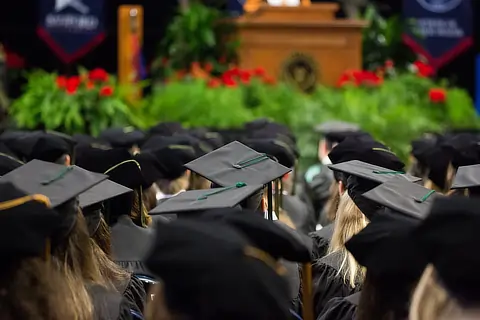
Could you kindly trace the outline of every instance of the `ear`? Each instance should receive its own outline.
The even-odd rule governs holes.
[[[188,178],[190,178],[191,174],[191,171],[187,169],[185,173],[185,176]]]
[[[340,195],[343,195],[345,191],[345,187],[342,181],[339,181],[338,184],[338,190]]]
[[[268,210],[267,203],[265,197],[262,196],[261,203],[260,201],[260,206],[261,212],[266,212]]]
[[[325,139],[321,139],[319,142],[318,151],[318,159],[321,161],[327,154],[327,144]]]
[[[70,155],[67,154],[65,157],[65,164],[66,166],[70,166],[71,164],[71,159]]]

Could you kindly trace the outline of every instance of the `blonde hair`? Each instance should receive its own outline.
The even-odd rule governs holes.
[[[171,195],[176,194],[181,191],[183,190],[187,190],[189,189],[190,179],[190,171],[186,170],[183,175],[176,179],[171,181],[169,180],[160,180],[158,184],[157,184],[161,192]]]
[[[359,282],[361,283],[365,276],[365,269],[361,267],[350,252],[346,249],[345,244],[350,238],[362,230],[368,224],[368,220],[358,207],[356,205],[348,194],[348,192],[344,192],[340,199],[336,216],[332,238],[328,250],[328,254],[340,253],[342,260],[341,265],[337,273],[342,276],[345,283],[348,283],[353,289]]]
[[[326,204],[327,219],[331,222],[335,221],[336,216],[340,200],[340,198],[339,183],[335,180],[333,180],[329,190],[330,196]]]
[[[209,189],[211,185],[211,182],[207,179],[201,176],[194,172],[191,172],[190,177],[189,186],[188,190],[198,190]]]
[[[458,313],[459,309],[453,299],[451,299],[446,291],[438,282],[436,272],[433,265],[428,265],[419,281],[412,298],[409,317],[410,320],[427,320],[450,319],[455,318],[454,314]]]
[[[61,264],[53,256],[48,263],[39,258],[32,258],[23,260],[13,266],[9,266],[9,271],[3,270],[1,274],[0,305],[0,318],[7,320],[21,319],[32,320],[61,320],[65,319],[86,320],[93,320],[93,307],[88,293],[80,279],[70,275],[70,270],[62,268]]]
[[[131,278],[131,274],[119,266],[109,258],[105,252],[97,245],[93,239],[91,239],[93,249],[100,273],[103,279],[106,281],[108,288],[116,290],[120,293],[123,294]]]
[[[147,227],[151,225],[152,223],[152,217],[149,215],[145,205],[142,200],[144,200],[143,199],[139,190],[135,190],[134,192],[134,196],[132,208],[130,215],[130,216],[134,222],[138,225],[143,227]]]

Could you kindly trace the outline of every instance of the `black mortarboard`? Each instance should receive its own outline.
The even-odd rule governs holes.
[[[328,166],[331,170],[342,173],[346,175],[352,175],[364,179],[375,182],[379,184],[383,183],[389,180],[393,177],[397,176],[401,176],[407,180],[412,182],[416,182],[421,180],[421,178],[415,177],[408,174],[402,171],[397,171],[387,168],[382,167],[365,162],[357,160],[350,160],[352,161],[343,162],[336,164]]]
[[[1,146],[0,147],[0,176],[2,176],[19,167],[23,165],[24,163],[16,158],[10,153],[5,153],[6,149]]]
[[[229,129],[212,129],[212,131],[214,131],[221,135],[226,145],[227,144],[236,141],[241,141],[246,138],[248,137],[247,131],[243,128],[231,128]]]
[[[286,167],[291,168],[295,167],[296,159],[297,158],[295,153],[288,144],[284,142],[279,140],[267,139],[252,139],[243,141],[246,145],[258,152],[267,154],[277,159],[279,163]]]
[[[225,144],[223,140],[223,138],[219,133],[211,131],[205,128],[195,128],[188,131],[190,135],[191,135],[201,140],[206,143],[210,146],[212,150],[214,150],[221,147]]]
[[[420,219],[424,218],[430,209],[431,205],[436,198],[442,196],[441,194],[409,181],[403,177],[394,177],[377,187],[363,194],[362,196],[383,206],[410,216],[416,217]]]
[[[347,122],[339,121],[328,121],[318,125],[314,128],[317,133],[325,134],[339,132],[349,132],[360,131],[360,127],[356,124]]]
[[[187,134],[178,134],[173,136],[166,136],[154,135],[149,138],[141,147],[142,150],[158,150],[167,146],[172,145],[180,145],[189,146],[193,148],[195,152],[195,156],[198,157],[202,156],[212,151],[213,149],[210,145],[191,135]]]
[[[166,145],[155,148],[148,149],[137,155],[136,158],[144,170],[144,164],[145,162],[149,163],[146,168],[153,166],[152,171],[156,171],[158,174],[157,181],[161,178],[170,180],[174,180],[182,176],[186,172],[185,164],[197,158],[194,148],[189,145],[173,144],[175,145]]]
[[[178,122],[161,122],[154,126],[149,129],[149,135],[174,136],[172,135],[179,134],[183,134],[187,132],[187,130]]]
[[[352,160],[358,160],[396,171],[402,171],[406,165],[386,146],[368,136],[353,136],[348,138],[333,148],[333,150],[328,155],[333,164],[336,164]]]
[[[100,203],[132,191],[132,190],[124,186],[109,180],[105,180],[79,195],[79,205],[81,209],[86,208]]]
[[[290,298],[287,284],[284,279],[277,274],[275,261],[262,251],[256,248],[237,230],[223,223],[188,220],[177,220],[167,224],[158,224],[155,244],[146,262],[147,267],[162,280],[165,295],[169,310],[190,317],[214,320],[272,319],[286,320],[291,318],[288,305]],[[231,298],[231,292],[235,292],[235,299]]]
[[[455,189],[474,188],[480,187],[480,164],[474,164],[476,165],[463,166],[459,167],[453,182],[451,189]]]
[[[184,213],[188,215],[212,209],[225,208],[230,208],[235,206],[262,188],[262,185],[248,185],[242,182],[239,182],[231,186],[220,188],[200,190],[194,190],[182,192],[175,196],[168,198],[150,212],[151,215],[159,214]]]
[[[76,166],[66,166],[38,160],[33,160],[0,178],[0,182],[10,182],[16,185],[20,189],[29,194],[42,194],[48,197],[53,208],[61,205],[65,203],[108,178],[106,175],[91,172]]]
[[[422,137],[411,142],[411,153],[418,162],[424,166],[428,166],[428,158],[435,147],[441,136],[434,134],[427,134]]]
[[[0,242],[0,255],[8,260],[13,259],[18,259],[24,257],[45,257],[45,254],[49,254],[48,240],[56,232],[61,220],[57,212],[49,208],[49,199],[43,195],[36,194],[31,196],[19,189],[13,184],[9,182],[0,182],[0,224],[1,228],[0,232],[2,239]]]
[[[436,199],[431,209],[431,213],[413,233],[417,244],[421,247],[429,262],[434,265],[441,282],[453,297],[459,302],[462,307],[468,307],[477,306],[480,301],[480,282],[477,276],[480,265],[480,257],[477,253],[480,244],[478,234],[480,227],[480,200],[461,197],[445,197],[440,199]]]
[[[106,147],[110,147],[106,142],[99,140],[99,139],[86,134],[74,134],[71,138],[75,140],[77,146],[86,146],[99,145],[103,145]]]
[[[27,161],[35,159],[51,162],[54,162],[58,160],[64,155],[73,155],[74,144],[73,140],[71,141],[67,140],[63,137],[58,135],[41,131],[33,131],[35,132],[24,133],[11,140],[5,142],[7,146],[21,158]]]
[[[256,247],[268,253],[277,260],[281,258],[294,262],[311,262],[312,241],[310,237],[300,234],[293,230],[289,231],[281,226],[277,222],[264,219],[262,216],[255,212],[236,208],[219,210],[208,212],[201,219],[208,220],[212,219],[223,222],[235,228],[246,235],[246,236],[252,243]]]
[[[78,166],[91,171],[106,174],[108,175],[110,180],[132,189],[137,189],[144,185],[145,181],[142,173],[140,165],[134,158],[127,149],[121,149],[123,148],[104,150],[102,149],[89,147],[84,149],[81,154],[78,154],[76,162]]]
[[[279,123],[273,122],[266,118],[262,118],[247,123],[243,126],[248,134],[249,132],[251,137],[256,137],[261,138],[260,133],[273,135],[274,136],[284,136],[288,137],[288,139],[294,143],[296,142],[296,138],[290,129],[285,125]],[[264,135],[263,138],[269,138]]]
[[[249,185],[265,185],[281,177],[292,170],[272,160],[265,154],[259,153],[237,141],[235,141],[206,155],[184,165],[192,171],[200,175],[216,184],[224,187],[232,185],[239,181],[245,182]]]
[[[144,132],[140,130],[136,129],[132,127],[125,127],[121,128],[110,128],[103,131],[99,136],[100,140],[104,141],[108,143],[114,147],[126,148],[130,148],[134,146],[140,146],[143,142],[146,137]]]
[[[378,278],[383,278],[388,277],[394,280],[408,283],[412,281],[418,280],[424,269],[427,264],[425,257],[420,251],[412,238],[411,233],[420,222],[420,220],[390,210],[386,210],[382,213],[373,217],[368,225],[346,242],[346,247],[352,254],[359,264],[367,268],[368,274],[372,274]]]

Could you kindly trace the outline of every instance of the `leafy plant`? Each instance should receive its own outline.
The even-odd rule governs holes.
[[[54,73],[48,73],[44,71],[33,71],[27,75],[27,84],[23,95],[14,102],[9,111],[18,127],[28,129],[45,129],[61,131],[69,134],[80,133],[86,133],[96,135],[102,130],[108,127],[128,124],[132,116],[130,108],[126,102],[127,97],[132,91],[117,84],[116,79],[101,69],[96,69],[89,72],[81,69],[78,76],[69,77],[61,76]]]
[[[222,128],[241,126],[244,122],[260,117],[266,117],[288,125],[296,133],[302,155],[302,165],[309,165],[316,161],[318,136],[313,132],[313,127],[319,123],[330,120],[341,120],[358,123],[361,127],[388,145],[404,160],[408,159],[411,140],[428,131],[438,131],[448,128],[471,127],[479,127],[480,123],[475,113],[471,99],[465,91],[457,88],[449,88],[444,84],[439,84],[428,78],[408,73],[402,73],[371,86],[371,82],[358,85],[346,85],[340,88],[319,87],[313,95],[306,95],[282,83],[275,85],[268,85],[260,81],[256,81],[231,87],[225,86],[209,87],[205,80],[195,80],[183,82],[175,82],[157,90],[146,102],[143,112],[147,119],[143,122],[146,127],[160,121],[179,121],[190,127],[200,126]],[[432,89],[444,93],[443,99],[432,101],[430,95]]]
[[[168,27],[166,35],[162,43],[159,58],[156,59],[153,65],[153,70],[155,75],[160,78],[170,78],[175,71],[182,70],[189,71],[191,67],[192,63],[208,64],[212,66],[213,71],[220,73],[224,71],[228,68],[229,63],[236,60],[236,52],[238,45],[234,35],[235,29],[233,24],[228,22],[220,11],[211,7],[206,6],[197,1],[192,1],[187,8],[181,10]]]
[[[406,69],[409,64],[416,59],[416,55],[403,43],[402,36],[404,28],[402,20],[399,16],[394,16],[390,18],[386,19],[382,17],[374,5],[370,4],[366,9],[363,19],[370,22],[369,26],[363,31],[363,65],[365,70],[375,70],[380,67],[382,67],[387,60],[392,60],[396,62],[397,68]]]

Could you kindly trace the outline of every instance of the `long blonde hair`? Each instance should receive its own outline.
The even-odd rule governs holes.
[[[332,238],[328,250],[328,254],[340,253],[342,260],[340,268],[338,272],[343,278],[344,282],[349,284],[353,289],[359,282],[361,283],[365,276],[365,269],[361,267],[350,252],[346,249],[345,244],[350,238],[362,230],[368,224],[368,220],[356,205],[348,194],[348,192],[344,192],[340,197]]]
[[[1,274],[0,295],[0,318],[7,320],[21,319],[32,320],[61,320],[65,319],[88,320],[93,319],[93,305],[81,279],[69,275],[71,271],[62,267],[58,261],[53,256],[48,263],[40,258],[26,259],[17,263],[13,266],[8,266],[9,270],[2,270]]]
[[[424,184],[424,187],[445,194],[449,192],[451,186],[452,186],[456,171],[452,164],[449,164],[447,170],[445,180],[445,188],[443,189],[435,184],[432,180],[428,179],[426,181]]]
[[[409,319],[412,320],[428,320],[449,319],[453,319],[456,317],[453,315],[458,313],[459,309],[453,299],[451,299],[446,291],[438,282],[436,272],[433,265],[428,265],[425,270],[413,294],[410,310]]]
[[[330,196],[325,205],[327,214],[327,219],[331,222],[335,221],[336,216],[340,200],[340,198],[339,183],[335,180],[333,180],[329,190]]]

